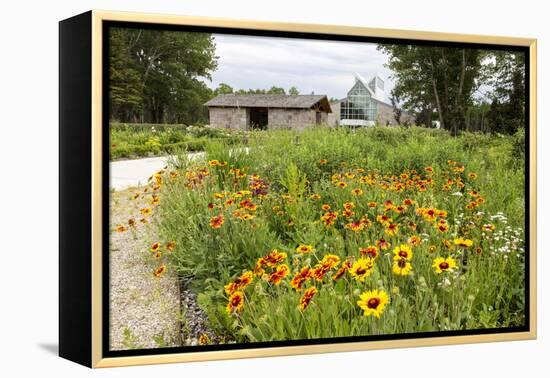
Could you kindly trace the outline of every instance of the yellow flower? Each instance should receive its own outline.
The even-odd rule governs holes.
[[[300,299],[300,302],[299,307],[301,311],[303,311],[307,308],[313,297],[318,291],[315,287],[310,287],[305,291],[303,295]]]
[[[227,314],[231,314],[235,312],[242,311],[242,310],[244,303],[244,294],[240,291],[235,291],[229,298],[228,304],[227,304],[226,308]]]
[[[319,194],[312,194],[310,197],[310,199],[314,200],[318,200],[322,198],[321,197]]]
[[[404,258],[400,258],[402,259],[395,260],[393,263],[392,270],[394,274],[404,276],[408,275],[412,269],[412,267],[411,263]]]
[[[209,166],[215,166],[219,165],[219,161],[217,160],[211,160],[208,162]]]
[[[454,240],[454,244],[460,247],[464,248],[468,248],[472,246],[473,245],[473,241],[469,239],[457,238],[455,239]]]
[[[339,188],[343,188],[342,189],[347,187],[347,183],[342,181],[340,181],[336,184]]]
[[[412,259],[413,254],[412,250],[408,245],[402,244],[399,246],[394,248],[394,260],[404,259],[408,261]]]
[[[455,267],[456,269],[456,261],[451,257],[444,258],[440,257],[439,257],[435,259],[434,259],[432,267],[434,268],[436,273],[439,274],[443,272],[452,271]]]
[[[365,278],[369,276],[372,272],[374,267],[374,263],[372,259],[366,259],[362,258],[355,261],[349,270],[352,277],[361,282],[364,282]]]
[[[385,307],[390,301],[388,294],[382,290],[374,290],[372,291],[368,291],[360,295],[360,300],[357,301],[358,306],[364,311],[364,316],[369,316],[373,315],[378,318],[379,318]]]
[[[148,215],[152,212],[151,208],[141,208],[140,211],[141,214],[144,215]]]
[[[176,242],[175,241],[171,241],[167,243],[166,246],[165,246],[168,251],[173,251],[176,245]]]
[[[314,252],[314,249],[312,245],[306,245],[302,244],[296,248],[296,251],[299,253],[309,253]]]
[[[363,190],[359,188],[356,188],[351,191],[351,193],[352,195],[357,196],[361,196],[363,194]]]

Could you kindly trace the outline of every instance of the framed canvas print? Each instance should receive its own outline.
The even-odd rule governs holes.
[[[341,26],[276,23],[176,16],[92,11],[60,22],[60,356],[90,367],[113,366],[527,339],[536,338],[536,40]]]

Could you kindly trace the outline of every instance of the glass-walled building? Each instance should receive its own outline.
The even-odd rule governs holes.
[[[384,81],[377,75],[368,82],[360,75],[356,73],[355,78],[355,84],[349,91],[346,98],[340,101],[340,111],[339,124],[345,126],[371,126],[376,124],[379,120],[379,116],[378,111],[380,103],[384,105]]]
[[[399,122],[395,118],[393,106],[387,103],[385,99],[384,82],[377,74],[368,81],[364,79],[361,75],[355,73],[355,83],[348,92],[345,98],[331,102],[330,105],[333,113],[329,113],[327,119],[329,124],[333,126],[362,127],[367,127],[376,125],[385,126],[401,124],[414,124],[414,115],[402,111]]]

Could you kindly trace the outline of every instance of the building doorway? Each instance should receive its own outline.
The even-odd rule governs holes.
[[[321,123],[322,117],[321,119],[322,115],[321,117],[321,112],[316,112],[316,125],[320,125]]]
[[[250,128],[253,129],[267,130],[268,120],[268,109],[266,108],[251,108],[250,111]]]

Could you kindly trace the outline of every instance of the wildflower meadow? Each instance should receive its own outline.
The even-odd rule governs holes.
[[[314,128],[302,132],[269,130],[250,133],[245,143],[216,141],[206,143],[204,159],[187,159],[184,151],[164,169],[151,175],[148,185],[132,194],[133,198],[147,198],[149,204],[130,216],[133,222],[149,222],[158,232],[146,247],[151,253],[151,274],[158,278],[170,271],[189,283],[208,319],[208,329],[199,343],[253,342],[497,328],[520,326],[525,323],[525,267],[524,238],[525,208],[525,174],[521,135],[508,136],[467,133],[453,136],[442,130],[415,128],[374,128],[357,130]],[[133,224],[113,225],[114,231],[127,232]]]

